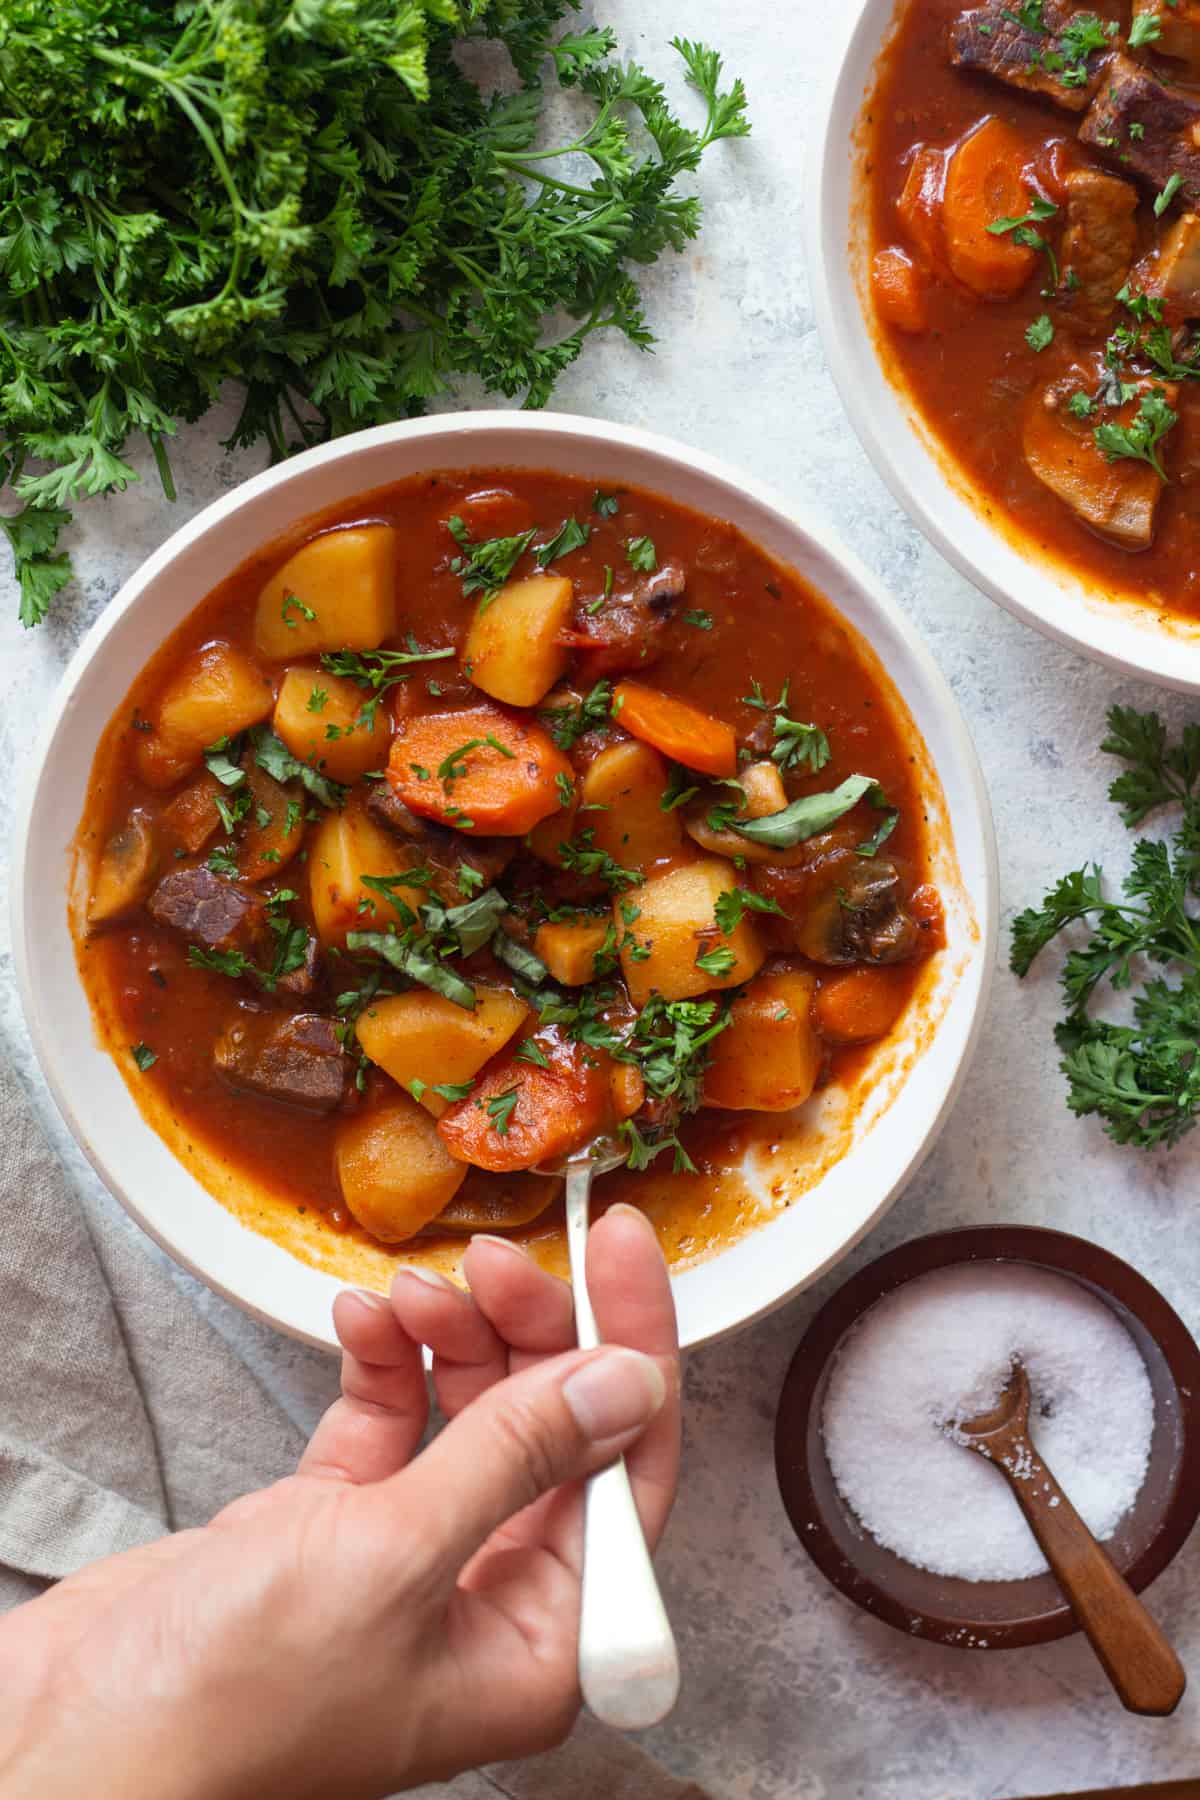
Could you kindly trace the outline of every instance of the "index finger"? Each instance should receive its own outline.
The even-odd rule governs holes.
[[[680,1378],[677,1323],[668,1270],[653,1227],[644,1212],[623,1203],[611,1207],[590,1229],[587,1251],[588,1289],[602,1341],[634,1348],[654,1357],[667,1381],[667,1399],[661,1410],[626,1455],[626,1464],[648,1543],[652,1549],[663,1531],[675,1497],[680,1455]]]

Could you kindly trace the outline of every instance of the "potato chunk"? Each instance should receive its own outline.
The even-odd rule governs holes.
[[[621,944],[621,965],[633,1004],[641,1008],[655,991],[670,1002],[714,990],[739,985],[757,973],[767,954],[751,921],[744,916],[730,934],[723,933],[716,923],[715,908],[718,897],[738,886],[738,874],[729,862],[707,857],[648,880],[632,897],[640,916],[627,928],[618,901],[614,901],[614,921]],[[697,957],[711,958],[709,968],[698,966]],[[637,948],[649,952],[639,959]]]
[[[154,879],[158,861],[154,837],[149,820],[142,813],[134,812],[122,827],[109,838],[101,851],[87,908],[88,924],[101,924],[133,909],[147,896]]]
[[[810,1096],[822,1063],[822,1045],[812,1018],[812,1003],[817,981],[810,973],[786,971],[757,977],[732,1003],[732,1022],[712,1041],[710,1062],[704,1077],[703,1104],[736,1110],[785,1111],[800,1105]]]
[[[599,919],[583,916],[567,920],[546,922],[540,926],[535,934],[533,948],[553,978],[560,983],[568,986],[585,985],[595,978],[595,957],[602,950],[612,928],[610,917],[606,915]]]
[[[364,713],[369,696],[351,680],[329,675],[314,665],[289,667],[278,693],[273,722],[275,731],[295,757],[338,782],[348,785],[370,769],[381,769],[386,764],[391,734],[390,714],[377,703]]]
[[[519,997],[507,989],[476,986],[476,1006],[473,1013],[438,994],[417,990],[376,1000],[360,1015],[355,1032],[367,1056],[410,1093],[416,1087],[422,1105],[436,1119],[448,1109],[448,1099],[433,1092],[434,1087],[471,1081],[485,1063],[509,1041],[528,1017],[528,1008]]]
[[[399,922],[384,896],[362,884],[361,876],[382,877],[402,873],[403,853],[392,836],[375,824],[353,798],[342,813],[328,813],[316,828],[309,845],[308,866],[311,907],[318,936],[325,947],[343,948],[348,931],[384,930],[390,922]],[[428,898],[422,889],[396,888],[396,897],[414,910]]]
[[[447,1206],[468,1173],[464,1164],[452,1158],[439,1137],[434,1120],[408,1096],[398,1092],[381,1105],[347,1119],[338,1128],[335,1145],[335,1163],[345,1203],[359,1223],[384,1243],[401,1242],[415,1235]]]
[[[146,784],[158,788],[171,786],[199,764],[204,749],[224,736],[233,736],[269,716],[274,703],[271,682],[245,654],[225,642],[212,642],[188,656],[168,682],[159,699],[153,732],[140,738],[137,748],[138,771]]]
[[[587,814],[586,823],[593,829],[595,845],[624,867],[643,871],[658,861],[678,858],[683,847],[683,834],[677,810],[664,811],[660,800],[670,781],[666,760],[652,746],[631,738],[603,749],[590,764],[582,784],[582,806],[607,809]]]
[[[568,663],[569,651],[558,644],[558,636],[569,624],[573,601],[573,585],[569,578],[543,574],[508,583],[493,598],[481,601],[463,647],[463,668],[475,685],[497,700],[519,706],[535,706],[556,683]]]
[[[260,593],[255,616],[255,646],[269,660],[290,659],[325,651],[375,649],[395,631],[395,530],[389,525],[373,524],[325,531],[303,546],[266,583]]]

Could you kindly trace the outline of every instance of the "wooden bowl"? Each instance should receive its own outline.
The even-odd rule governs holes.
[[[964,1649],[994,1649],[1046,1643],[1079,1629],[1051,1574],[1008,1581],[967,1581],[920,1569],[882,1546],[866,1532],[839,1495],[826,1455],[820,1425],[833,1356],[852,1325],[881,1298],[927,1272],[968,1263],[1016,1262],[1069,1277],[1109,1305],[1132,1335],[1146,1363],[1156,1407],[1147,1479],[1106,1548],[1130,1584],[1138,1592],[1159,1574],[1182,1547],[1200,1514],[1200,1347],[1163,1297],[1133,1268],[1097,1245],[1057,1231],[1033,1227],[999,1226],[953,1230],[919,1238],[876,1260],[841,1287],[818,1313],[797,1349],[782,1390],[776,1424],[776,1467],[783,1501],[800,1542],[828,1579],[856,1604],[907,1634]]]

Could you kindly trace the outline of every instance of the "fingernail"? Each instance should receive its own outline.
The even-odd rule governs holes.
[[[610,1349],[594,1357],[571,1374],[562,1387],[563,1398],[584,1434],[596,1442],[615,1437],[647,1423],[662,1408],[666,1395],[666,1382],[655,1362],[641,1353],[627,1349]]]
[[[345,1291],[344,1297],[354,1301],[368,1308],[373,1312],[390,1311],[387,1297],[374,1291],[359,1289],[350,1289]]]
[[[410,1265],[398,1270],[393,1279],[393,1289],[396,1282],[406,1277],[411,1277],[428,1286],[444,1292],[448,1290],[456,1294],[462,1292],[455,1283],[438,1271],[420,1266]]]
[[[502,1248],[521,1257],[526,1261],[530,1260],[527,1252],[523,1246],[511,1240],[498,1235],[478,1232],[472,1234],[472,1243],[488,1243]]]

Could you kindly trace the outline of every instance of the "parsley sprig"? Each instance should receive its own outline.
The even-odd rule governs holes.
[[[28,626],[40,622],[72,571],[57,542],[78,501],[123,490],[139,477],[126,445],[145,439],[168,497],[175,493],[167,444],[235,382],[242,397],[230,444],[264,443],[273,459],[352,430],[414,415],[465,381],[539,407],[594,332],[617,329],[640,348],[653,342],[633,273],[697,235],[701,202],[679,188],[714,142],[749,130],[742,83],[723,84],[720,56],[700,43],[673,40],[703,112],[692,128],[669,107],[661,84],[638,64],[614,59],[615,35],[603,26],[555,33],[575,0],[523,0],[455,5],[446,0],[191,0],[177,6],[129,0],[7,0],[0,23],[0,108],[6,127],[0,178],[0,478],[22,510],[2,509]],[[556,142],[546,132],[548,78],[555,77],[572,123]],[[462,39],[474,42],[470,75],[455,53]],[[570,180],[568,156],[584,161],[584,174]]]
[[[1060,977],[1067,1012],[1054,1031],[1068,1083],[1067,1105],[1078,1115],[1098,1114],[1114,1141],[1149,1148],[1175,1144],[1192,1128],[1200,1101],[1200,919],[1195,907],[1200,883],[1200,726],[1188,725],[1178,743],[1170,743],[1159,715],[1114,705],[1101,748],[1127,765],[1108,788],[1126,826],[1135,827],[1160,806],[1179,808],[1179,821],[1168,840],[1138,838],[1118,899],[1106,896],[1101,868],[1092,863],[1067,873],[1038,906],[1022,912],[1012,926],[1011,967],[1023,977],[1044,948],[1063,932],[1078,925],[1086,928],[1067,953]],[[1155,974],[1132,993],[1132,1024],[1117,1023],[1097,1016],[1090,1007],[1103,982],[1119,992],[1130,991],[1146,964],[1178,969],[1177,983]]]

